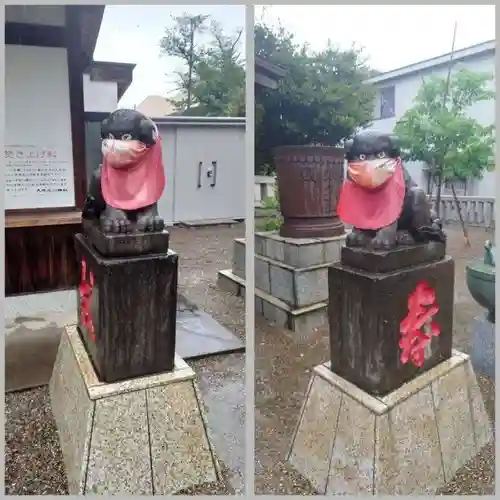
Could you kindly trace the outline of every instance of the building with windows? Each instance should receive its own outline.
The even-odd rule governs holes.
[[[423,79],[432,76],[447,76],[451,57],[449,53],[438,57],[416,63],[371,77],[368,82],[376,87],[375,120],[369,128],[389,132],[393,130],[396,123],[412,105]],[[453,71],[465,68],[473,71],[490,73],[495,77],[495,40],[476,45],[457,51],[453,55]],[[471,180],[455,184],[455,188],[458,195],[491,197],[495,195],[494,172],[487,172],[481,180]],[[476,103],[469,111],[469,115],[484,125],[495,124],[495,100]],[[415,181],[430,192],[431,186],[426,165],[419,162],[406,164]],[[451,194],[451,186],[444,184],[443,189],[443,195]],[[494,78],[490,85],[495,88]]]

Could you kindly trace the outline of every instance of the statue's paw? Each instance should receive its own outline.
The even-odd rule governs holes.
[[[397,244],[400,245],[411,245],[415,244],[415,240],[412,236],[409,231],[403,230],[401,230],[397,232]]]
[[[112,233],[117,234],[131,232],[131,223],[128,219],[122,218],[103,217],[101,220],[101,228],[103,232],[108,233]]]
[[[396,239],[385,235],[378,235],[372,239],[371,243],[371,247],[376,250],[389,250],[395,247],[397,243]]]
[[[161,231],[164,229],[165,225],[163,218],[157,215],[149,215],[138,219],[137,228],[140,231],[147,232],[151,231],[152,232]]]
[[[156,231],[163,231],[165,227],[165,223],[162,217],[161,217],[157,215],[153,219],[153,230]]]
[[[370,240],[364,232],[354,229],[349,233],[347,234],[346,239],[346,246],[350,247],[354,247],[365,246]]]

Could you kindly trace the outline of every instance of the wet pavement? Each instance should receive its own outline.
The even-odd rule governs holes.
[[[256,430],[255,448],[256,494],[285,494],[312,495],[317,494],[310,484],[286,463],[285,459],[313,367],[328,360],[329,353],[328,332],[327,328],[318,329],[306,336],[270,326],[260,318],[256,320],[255,344],[256,374],[255,384],[256,404],[255,414]],[[480,229],[470,228],[471,248],[465,248],[460,228],[447,226],[448,240],[448,252],[456,261],[455,289],[454,347],[465,352],[470,352],[470,330],[474,316],[484,314],[484,310],[474,302],[467,289],[465,279],[465,264],[471,259],[482,257],[484,240],[493,238],[492,234]],[[478,456],[457,473],[455,479],[440,493],[449,494],[494,494],[495,451],[493,443],[484,448]],[[480,386],[488,412],[494,423],[494,379],[478,376]]]
[[[6,460],[5,481],[7,494],[65,494],[66,482],[56,430],[51,413],[47,387],[6,394]],[[232,353],[191,361],[190,364],[198,375],[200,389],[206,409],[209,430],[222,466],[224,478],[224,483],[196,487],[182,493],[209,494],[242,494],[244,487],[244,370],[245,362],[243,353]],[[180,255],[179,293],[198,308],[234,334],[240,342],[244,342],[244,300],[218,289],[216,283],[218,271],[231,266],[233,238],[244,236],[244,226],[240,224],[232,227],[219,228],[173,229],[171,233],[171,245]],[[54,321],[45,319],[44,325],[50,329],[64,322],[64,310]],[[40,350],[31,354],[31,362],[37,364]],[[25,363],[19,363],[11,369],[19,370],[26,369]],[[11,323],[11,334],[19,325]],[[66,307],[54,307],[58,311]]]

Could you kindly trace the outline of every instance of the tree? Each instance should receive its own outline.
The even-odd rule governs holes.
[[[347,50],[341,50],[329,43],[323,51],[312,52],[307,45],[300,45],[296,43],[293,36],[282,27],[274,29],[261,23],[255,25],[255,53],[272,63],[286,68],[287,74],[276,90],[256,89],[256,114],[258,118],[256,125],[256,166],[272,164],[272,148],[281,145],[299,145],[312,144],[337,145],[361,128],[371,123],[374,106],[374,89],[364,82],[371,76],[370,70],[361,51],[353,47]]]
[[[184,14],[181,16],[171,18],[176,22],[173,27],[165,30],[165,35],[160,41],[161,52],[166,55],[180,58],[184,62],[187,67],[186,71],[177,73],[180,80],[180,90],[186,94],[186,98],[181,102],[177,101],[174,103],[177,107],[190,108],[192,104],[193,76],[195,65],[201,56],[201,52],[196,43],[196,36],[202,33],[206,30],[206,22],[209,16],[203,15],[192,15]]]
[[[238,29],[234,35],[226,35],[218,23],[213,22],[211,26],[212,42],[206,49],[204,54],[195,65],[195,81],[193,87],[193,97],[205,111],[208,116],[245,116],[245,71],[242,57],[239,46],[244,29]]]
[[[209,32],[211,39],[206,40],[204,44],[194,44],[194,35],[207,32],[208,28],[205,23],[209,16],[191,16],[185,15],[180,18],[176,18],[176,25],[171,29],[167,31],[167,36],[161,40],[160,44],[164,53],[181,58],[186,66],[186,72],[177,72],[182,98],[169,101],[184,115],[209,116],[245,116],[245,71],[240,49],[240,45],[243,29],[239,29],[234,34],[226,35],[220,25],[216,22],[211,23]]]
[[[496,94],[488,87],[493,75],[463,69],[449,74],[447,78],[434,77],[424,81],[416,97],[414,106],[406,112],[396,125],[395,134],[399,137],[405,159],[412,161],[421,161],[428,165],[432,179],[437,181],[437,194],[436,211],[439,216],[440,208],[440,187],[442,181],[451,181],[454,198],[461,219],[465,237],[467,237],[453,184],[455,180],[481,179],[485,171],[493,168],[495,138],[493,125],[484,126],[468,115],[469,107],[478,102],[493,99]]]

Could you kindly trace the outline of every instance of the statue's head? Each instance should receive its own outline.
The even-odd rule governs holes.
[[[119,168],[125,168],[134,164],[147,153],[150,148],[156,144],[159,139],[158,129],[153,121],[149,118],[136,110],[124,109],[119,109],[110,114],[101,124],[102,153],[110,165]]]
[[[400,161],[400,150],[397,137],[391,134],[374,131],[363,131],[358,134],[351,140],[346,142],[345,146],[346,156],[348,163],[348,167],[347,174],[349,179],[362,187],[366,189],[376,189],[386,182],[393,174]]]

